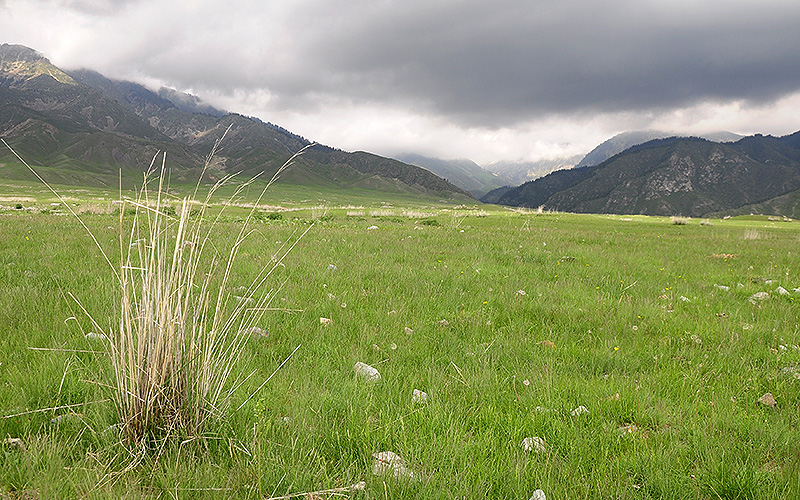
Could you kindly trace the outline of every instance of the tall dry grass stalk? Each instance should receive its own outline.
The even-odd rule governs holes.
[[[165,442],[172,436],[193,437],[201,435],[210,419],[223,416],[233,395],[252,374],[243,373],[241,359],[249,331],[268,309],[274,290],[265,291],[269,277],[307,231],[286,242],[278,252],[279,258],[261,270],[244,294],[245,300],[231,300],[228,283],[241,245],[250,233],[249,222],[267,190],[283,171],[311,144],[300,150],[278,169],[262,191],[233,241],[221,248],[213,238],[224,211],[256,178],[241,184],[217,214],[211,218],[208,210],[214,194],[234,176],[228,176],[218,181],[199,205],[195,200],[202,180],[219,146],[221,138],[208,157],[192,197],[183,198],[173,216],[166,211],[165,153],[158,172],[154,156],[136,200],[122,200],[119,216],[120,264],[114,265],[100,244],[78,215],[73,212],[98,247],[118,282],[120,299],[116,329],[103,329],[89,312],[83,309],[96,331],[104,332],[113,372],[105,375],[111,388],[123,435],[132,443]],[[20,160],[60,199],[59,194],[17,155]],[[153,192],[149,187],[156,180],[158,188]]]
[[[191,198],[182,199],[174,218],[163,212],[164,170],[162,162],[157,191],[151,196],[146,180],[138,200],[129,202],[135,210],[126,239],[120,230],[120,278],[121,306],[117,332],[111,335],[110,350],[114,376],[115,399],[124,434],[130,441],[139,442],[146,438],[164,438],[175,435],[200,436],[210,418],[221,417],[230,404],[233,394],[251,375],[240,371],[243,349],[251,328],[262,316],[269,306],[274,290],[264,291],[268,278],[298,241],[285,246],[279,259],[263,269],[248,288],[244,300],[232,300],[228,284],[240,246],[250,233],[247,222],[241,225],[236,238],[223,252],[212,242],[222,211],[212,219],[207,216],[211,197],[229,178],[218,181],[198,208]],[[264,189],[250,212],[251,217],[267,189],[282,171],[300,154],[301,150],[283,165]],[[231,199],[236,198],[252,180],[238,187]],[[125,207],[120,212],[120,228],[125,226]],[[206,168],[214,155],[213,150],[206,163]]]

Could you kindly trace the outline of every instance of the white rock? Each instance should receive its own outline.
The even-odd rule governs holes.
[[[425,392],[414,388],[412,395],[412,403],[419,404],[425,404],[428,400],[428,394]]]
[[[338,269],[336,265],[332,264],[329,264],[328,269],[332,271],[334,271]]]
[[[538,489],[533,492],[533,494],[529,500],[546,500],[546,496],[542,489]]]
[[[524,438],[520,445],[524,452],[531,452],[542,453],[546,452],[546,448],[544,440],[537,436],[532,437],[528,437]]]
[[[692,301],[688,298],[684,296],[680,296],[679,299],[680,300],[683,302],[690,302]]]
[[[322,325],[326,325],[326,326],[332,323],[333,321],[332,319],[323,317],[320,317],[320,324]]]
[[[402,479],[413,480],[417,479],[413,471],[408,468],[402,458],[390,451],[383,451],[385,452],[376,453],[372,455],[374,459],[373,466],[373,475],[380,476],[391,475],[398,479]]]
[[[105,340],[107,337],[103,334],[93,332],[89,332],[85,334],[85,338],[91,340]]]
[[[784,288],[780,286],[779,285],[776,289],[777,292],[781,295],[790,295],[790,293]]]
[[[581,405],[571,411],[571,415],[574,416],[579,416],[584,414],[588,414],[589,412],[588,408],[582,405]]]
[[[370,382],[376,382],[381,380],[381,376],[377,369],[367,364],[360,362],[355,362],[354,369],[357,375],[366,380]]]
[[[758,292],[752,295],[750,298],[751,301],[758,301],[765,300],[769,298],[769,294],[766,292],[761,291],[763,292]]]
[[[253,326],[245,330],[245,333],[254,336],[260,336],[264,337],[268,336],[268,332],[266,330],[256,326]]]
[[[373,225],[369,227],[368,226],[367,230],[374,230],[379,229],[378,226]]]
[[[723,285],[714,284],[714,288],[715,287],[721,290],[725,291],[729,291],[730,289],[730,287]]]

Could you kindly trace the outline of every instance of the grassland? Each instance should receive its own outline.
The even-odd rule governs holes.
[[[797,223],[754,218],[676,225],[666,218],[517,213],[503,210],[374,199],[317,203],[331,193],[312,195],[286,188],[267,203],[291,209],[278,218],[270,207],[262,210],[231,279],[233,295],[273,259],[282,243],[315,224],[273,276],[275,299],[261,326],[269,334],[250,338],[241,369],[257,372],[242,390],[235,408],[300,345],[299,349],[255,397],[203,436],[191,436],[136,464],[112,427],[117,416],[97,373],[108,368],[96,341],[84,336],[92,327],[70,294],[101,324],[114,325],[118,299],[111,273],[78,222],[47,198],[15,203],[8,192],[0,220],[0,417],[0,437],[21,439],[0,447],[0,498],[269,498],[367,483],[353,498],[528,498],[539,488],[551,499],[603,498],[748,499],[800,498],[800,308]],[[74,204],[102,245],[114,251],[119,230],[105,194],[74,193]],[[414,472],[415,480],[372,475],[373,452],[395,451]],[[221,250],[237,232],[241,218],[234,208],[214,233]],[[379,369],[382,381],[368,384],[353,372],[358,360]],[[544,452],[524,452],[520,442],[533,436],[543,438]],[[426,404],[411,402],[414,388],[430,395]],[[775,408],[758,402],[767,391],[775,396]],[[756,292],[769,292],[767,300],[750,299]],[[571,415],[581,405],[589,412]]]

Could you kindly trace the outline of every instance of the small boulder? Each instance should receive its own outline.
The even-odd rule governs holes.
[[[762,405],[766,406],[773,409],[777,408],[777,403],[773,395],[770,392],[766,393],[757,400]]]

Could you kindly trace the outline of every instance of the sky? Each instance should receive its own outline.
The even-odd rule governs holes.
[[[363,150],[389,156],[411,153],[447,159],[468,158],[484,166],[496,161],[530,161],[583,154],[613,135],[630,130],[657,129],[686,135],[718,131],[785,135],[800,130],[800,1],[791,0],[226,0],[0,0],[0,42],[22,44],[37,50],[63,69],[91,68],[111,78],[135,81],[156,89],[163,85],[194,94],[216,107],[270,121],[308,139],[350,151]]]

